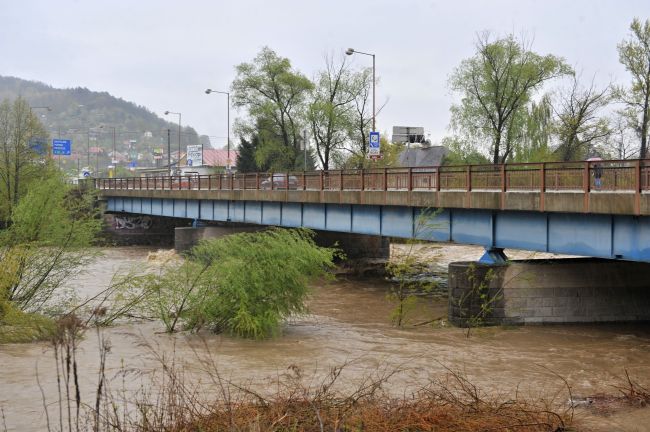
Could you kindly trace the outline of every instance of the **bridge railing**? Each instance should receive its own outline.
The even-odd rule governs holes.
[[[320,171],[249,173],[121,178],[95,178],[95,187],[99,189],[136,190],[283,190],[340,191],[481,191],[586,192],[594,191],[639,193],[650,190],[650,160],[607,160],[601,161],[525,163],[404,168],[380,168]]]

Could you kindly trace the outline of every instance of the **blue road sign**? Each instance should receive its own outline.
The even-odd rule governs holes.
[[[380,155],[381,154],[380,143],[380,136],[379,132],[370,132],[369,137],[369,141],[368,156],[372,157],[376,157]]]
[[[68,156],[71,155],[71,140],[57,139],[52,139],[52,155],[64,155]]]
[[[378,132],[370,132],[369,137],[369,147],[372,148],[379,148],[380,146],[380,133]]]
[[[45,138],[31,138],[29,141],[29,145],[30,149],[36,153],[41,156],[43,156],[47,154],[47,139]]]

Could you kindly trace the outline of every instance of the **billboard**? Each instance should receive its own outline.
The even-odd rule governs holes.
[[[203,165],[202,154],[202,145],[187,145],[187,166],[195,167]]]
[[[424,128],[420,127],[393,126],[392,142],[397,143],[421,143],[425,141]]]

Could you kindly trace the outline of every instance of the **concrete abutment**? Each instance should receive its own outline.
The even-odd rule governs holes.
[[[386,237],[357,234],[334,232],[316,230],[315,242],[320,246],[327,247],[332,247],[336,246],[344,252],[347,260],[371,259],[382,260],[388,260],[390,252],[390,243]],[[228,235],[243,232],[252,232],[267,229],[267,227],[258,225],[231,223],[223,223],[218,225],[212,225],[201,227],[176,227],[174,232],[175,242],[175,249],[180,252],[188,250],[199,242],[200,240],[218,238]]]
[[[528,324],[650,321],[650,264],[633,262],[582,258],[569,259],[516,261],[505,264],[488,265],[471,262],[457,262],[449,264],[449,322],[462,326],[505,324]]]

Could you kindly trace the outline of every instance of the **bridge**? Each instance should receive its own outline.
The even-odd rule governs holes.
[[[650,262],[650,160],[611,160],[607,161],[524,163],[406,168],[393,168],[277,173],[255,173],[95,179],[93,183],[107,202],[107,211],[112,212],[289,227],[306,227],[318,230],[483,245],[488,252],[484,258],[487,262],[504,258],[501,251],[507,248],[644,262]],[[432,222],[422,225],[420,217],[432,208],[439,209]]]

